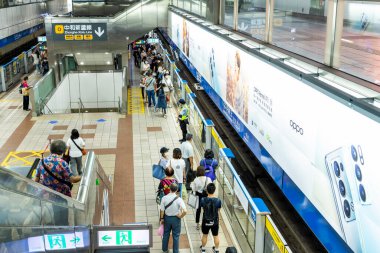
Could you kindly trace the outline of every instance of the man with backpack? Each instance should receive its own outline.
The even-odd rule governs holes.
[[[202,225],[201,227],[203,236],[202,237],[200,251],[202,253],[206,252],[205,246],[207,243],[208,234],[211,229],[213,237],[215,246],[211,249],[213,253],[219,253],[219,238],[218,234],[219,230],[219,212],[222,206],[221,200],[214,195],[215,193],[216,187],[214,183],[207,184],[207,190],[208,196],[201,200],[200,204],[203,209],[203,214]]]
[[[170,232],[172,232],[173,240],[173,253],[179,253],[179,239],[181,231],[181,219],[187,214],[186,206],[183,200],[177,196],[178,186],[175,182],[170,185],[170,193],[162,198],[160,208],[160,221],[164,226],[164,233],[162,243],[162,252],[167,253],[168,251],[168,244],[169,240]]]

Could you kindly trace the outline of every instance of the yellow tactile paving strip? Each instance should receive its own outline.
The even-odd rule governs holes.
[[[145,113],[145,109],[140,87],[131,87],[133,88],[128,88],[128,113],[129,115],[134,114],[143,114]]]
[[[41,158],[41,154],[45,151],[42,150],[38,151],[31,150],[33,151],[13,151],[9,152],[5,159],[2,161],[1,166],[5,167],[14,166],[31,166],[36,158]]]

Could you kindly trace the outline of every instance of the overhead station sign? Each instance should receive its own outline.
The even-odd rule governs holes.
[[[53,39],[61,41],[107,41],[107,23],[57,23],[53,25]]]

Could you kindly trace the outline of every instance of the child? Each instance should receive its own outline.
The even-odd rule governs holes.
[[[165,147],[162,147],[160,150],[161,156],[160,160],[158,164],[164,168],[164,170],[167,166],[167,164],[169,160],[168,153],[169,149]]]

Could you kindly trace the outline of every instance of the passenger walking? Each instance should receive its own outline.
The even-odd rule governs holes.
[[[165,89],[164,89],[166,97],[167,105],[167,107],[171,108],[170,101],[171,92],[173,89],[173,84],[172,84],[170,76],[168,72],[166,70],[165,73],[161,81],[161,83],[165,84]]]
[[[162,243],[162,250],[164,253],[168,253],[168,247],[170,232],[172,232],[173,242],[173,253],[179,253],[179,239],[181,231],[181,219],[187,214],[186,206],[183,200],[176,195],[176,193],[178,190],[178,186],[174,183],[170,185],[170,193],[162,198],[160,209],[160,220],[164,227],[164,233]]]
[[[199,204],[202,200],[202,198],[207,197],[207,192],[206,188],[208,184],[212,183],[210,179],[209,178],[205,176],[205,170],[203,166],[198,166],[196,174],[196,178],[191,184],[191,188],[194,193],[199,197]],[[196,229],[199,230],[200,226],[199,222],[200,220],[201,208],[200,204],[196,210]]]
[[[158,99],[156,108],[158,109],[162,109],[163,117],[166,118],[166,113],[167,103],[166,99],[165,90],[164,92],[165,85],[161,83],[157,89]]]
[[[29,106],[29,91],[32,87],[28,85],[28,78],[29,77],[25,76],[20,86],[21,88],[21,92],[23,96],[23,110],[28,111],[30,111]]]
[[[178,183],[176,179],[174,177],[174,170],[170,167],[169,167],[165,169],[165,178],[161,180],[158,187],[157,196],[160,200],[159,204],[160,203],[161,203],[163,197],[169,194],[170,192],[170,185],[174,183],[178,185]]]
[[[166,168],[169,161],[168,153],[169,149],[165,147],[162,147],[160,150],[161,157],[159,162],[158,164],[164,168]]]
[[[202,199],[200,204],[203,209],[203,216],[201,230],[202,228],[202,234],[201,246],[200,248],[202,253],[206,252],[205,247],[207,243],[208,234],[211,229],[213,237],[215,246],[212,247],[213,253],[219,253],[219,238],[218,234],[219,230],[219,212],[222,206],[221,200],[214,195],[216,188],[214,183],[207,184],[207,190],[208,196]]]
[[[181,197],[182,197],[182,191],[183,183],[186,183],[186,174],[185,169],[186,167],[185,162],[182,158],[182,156],[181,149],[177,148],[176,148],[174,149],[173,150],[173,158],[169,160],[169,161],[166,167],[171,167],[174,171],[174,176],[176,179],[178,183],[179,192]]]
[[[146,84],[146,77],[143,75],[142,74],[140,81],[140,85],[142,97],[145,103],[147,100],[146,101],[147,97],[146,95],[145,97],[146,93],[145,95],[146,91],[145,92]]]
[[[204,158],[200,161],[200,165],[204,167],[206,172],[206,174],[204,174],[212,180],[210,181],[215,181],[216,177],[216,173],[215,173],[218,166],[218,162],[214,157],[214,152],[210,149],[206,149],[204,154]]]
[[[56,140],[51,143],[50,148],[50,153],[51,153],[48,157],[42,158],[36,170],[36,175],[34,180],[41,184],[65,195],[71,198],[71,191],[72,183],[80,182],[81,178],[80,176],[74,176],[67,163],[63,160],[61,158],[66,149],[66,144],[61,140]],[[68,225],[68,209],[55,205],[53,207],[54,211],[54,215],[55,225]]]
[[[190,183],[194,180],[193,171],[193,162],[194,152],[192,144],[193,135],[189,133],[187,134],[186,135],[186,140],[183,142],[182,143],[180,147],[182,153],[182,157],[185,162],[186,166],[186,189],[188,190],[192,189],[190,187]]]
[[[70,167],[74,175],[82,175],[82,160],[83,152],[85,145],[85,141],[81,138],[77,129],[73,129],[71,132],[71,135],[66,144],[68,149],[69,149],[70,163]]]
[[[146,79],[146,91],[148,98],[148,107],[154,106],[156,105],[155,96],[155,91],[156,79],[153,77],[151,72],[148,72],[148,76]]]
[[[188,119],[189,115],[189,109],[187,105],[185,100],[182,97],[179,101],[179,112],[180,110],[178,117],[179,122],[182,133],[182,139],[178,141],[182,142],[181,143],[186,140],[187,128],[187,126],[189,123]]]
[[[46,75],[44,74],[48,73],[49,69],[49,66],[47,58],[43,58],[42,65],[41,63],[42,71],[42,75]]]

